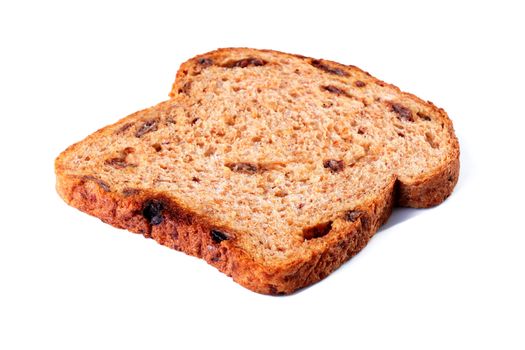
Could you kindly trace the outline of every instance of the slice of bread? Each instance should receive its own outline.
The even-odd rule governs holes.
[[[67,203],[112,225],[151,237],[164,245],[204,259],[245,287],[260,293],[287,294],[322,279],[363,248],[379,227],[388,219],[393,206],[428,207],[440,203],[452,192],[459,175],[459,147],[451,122],[444,110],[377,79],[353,66],[272,51],[233,48],[219,50],[198,56],[182,64],[170,95],[172,99],[134,114],[98,131],[64,151],[56,160],[57,190]]]

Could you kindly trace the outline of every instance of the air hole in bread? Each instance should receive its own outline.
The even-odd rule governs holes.
[[[274,194],[275,197],[286,197],[288,194],[288,192],[282,189],[278,189]]]
[[[223,118],[226,125],[232,126],[235,125],[235,117],[231,115],[225,115]]]
[[[157,152],[160,152],[162,150],[162,146],[158,143],[156,143],[152,145],[153,149]]]
[[[417,114],[420,118],[422,120],[427,121],[431,121],[431,117],[430,117],[427,115],[421,112],[417,112]]]
[[[322,237],[325,236],[331,231],[332,227],[332,221],[328,221],[328,222],[318,224],[312,227],[307,228],[303,230],[303,237],[305,240],[309,240]]]
[[[439,142],[436,141],[434,136],[432,133],[428,132],[426,132],[425,135],[425,139],[428,144],[433,148],[439,148]]]

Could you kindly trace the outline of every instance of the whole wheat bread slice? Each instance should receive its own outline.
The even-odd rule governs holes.
[[[181,65],[169,100],[133,114],[69,147],[56,160],[57,191],[67,203],[112,225],[151,237],[161,244],[201,258],[253,291],[271,294],[287,294],[322,279],[363,248],[389,216],[393,206],[428,207],[440,203],[452,192],[459,175],[459,147],[451,122],[443,110],[374,77],[356,67],[273,51],[231,48],[219,50],[195,57]]]

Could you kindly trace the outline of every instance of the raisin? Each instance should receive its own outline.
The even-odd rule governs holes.
[[[322,86],[322,89],[329,92],[339,95],[347,95],[346,91],[344,91],[344,90],[332,85],[328,85],[326,86]]]
[[[200,58],[198,61],[198,62],[201,66],[206,67],[210,66],[214,63],[213,62],[211,59],[207,58]]]
[[[353,98],[354,97],[345,90],[341,88],[337,87],[333,85],[327,85],[325,86],[321,86],[321,89],[340,96],[344,96],[349,98]]]
[[[162,223],[164,219],[163,216],[164,207],[164,203],[158,200],[150,200],[145,203],[142,213],[145,219],[152,225],[158,225]]]
[[[311,65],[319,69],[328,73],[340,76],[348,76],[347,72],[340,68],[332,67],[328,65],[327,65],[319,60],[311,60]]]
[[[226,234],[218,230],[213,229],[213,230],[210,231],[210,235],[214,243],[219,243],[225,240],[228,240],[229,238]]]
[[[344,219],[347,221],[354,222],[363,215],[363,211],[357,210],[347,210],[344,215]]]
[[[157,124],[157,120],[148,120],[150,121],[145,121],[139,128],[134,135],[138,138],[142,137],[145,134],[151,132],[156,131],[158,127]]]
[[[98,180],[97,183],[105,192],[110,192],[110,188],[108,184],[105,182],[101,180]]]
[[[366,83],[362,82],[364,81],[356,80],[358,81],[354,81],[356,82],[354,83],[356,87],[362,87],[366,86]]]
[[[252,66],[263,66],[268,63],[267,62],[261,59],[257,58],[249,57],[251,58],[240,59],[242,60],[232,61],[226,62],[223,66],[223,67],[228,68],[244,68]]]
[[[343,160],[339,160],[329,159],[331,160],[327,160],[323,161],[323,164],[324,168],[328,168],[334,173],[342,171],[344,168],[344,162]]]
[[[132,165],[128,163],[127,163],[125,159],[123,158],[110,158],[112,159],[107,159],[105,162],[105,164],[113,167],[117,169],[122,169]]]
[[[402,105],[397,103],[394,103],[390,106],[392,106],[392,111],[398,114],[398,118],[403,121],[408,121],[413,122],[414,120],[412,115],[412,111],[406,107]]]

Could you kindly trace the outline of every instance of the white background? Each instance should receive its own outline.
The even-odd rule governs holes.
[[[525,273],[524,184],[525,14],[517,2],[436,3],[385,1],[243,2],[188,0],[162,3],[108,2],[2,1],[0,7],[0,138],[1,142],[0,349],[287,349],[525,349]],[[461,176],[454,194],[443,204],[430,210],[396,210],[389,222],[359,255],[321,282],[289,297],[267,297],[244,289],[202,261],[168,249],[142,237],[113,228],[64,204],[55,192],[54,159],[64,148],[99,128],[133,112],[166,99],[179,64],[197,54],[228,45],[268,48],[355,64],[378,77],[444,107],[452,118],[461,146]]]

